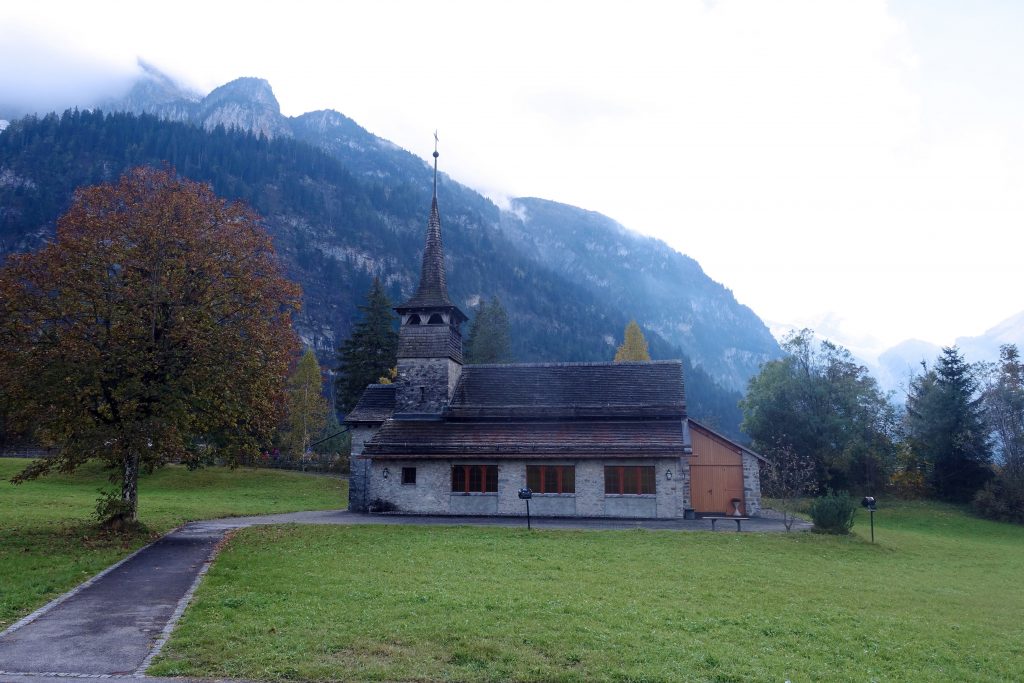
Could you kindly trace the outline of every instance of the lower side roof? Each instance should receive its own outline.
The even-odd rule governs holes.
[[[376,458],[454,458],[481,457],[548,458],[557,457],[588,458],[629,458],[678,457],[689,454],[690,446],[683,420],[663,420],[604,422],[461,422],[388,420],[364,447],[364,456]]]

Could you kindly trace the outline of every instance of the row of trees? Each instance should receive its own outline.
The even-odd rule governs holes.
[[[807,490],[843,489],[874,493],[888,488],[909,495],[927,495],[953,502],[975,501],[987,515],[1008,518],[1016,505],[1019,521],[1024,521],[1024,372],[1016,346],[1004,346],[998,364],[968,364],[956,347],[946,348],[930,368],[926,363],[910,383],[905,410],[900,410],[848,351],[827,341],[816,341],[810,329],[791,334],[783,344],[786,356],[763,366],[741,403],[744,415],[743,427],[757,448],[779,463],[768,480],[777,493],[793,495],[793,486]]]

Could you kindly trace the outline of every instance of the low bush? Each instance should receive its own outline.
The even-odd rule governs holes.
[[[1024,524],[1024,474],[1013,475],[1004,473],[989,481],[976,495],[973,502],[973,510],[981,516],[992,520]]]
[[[846,492],[835,493],[829,489],[826,495],[815,499],[811,504],[808,511],[813,521],[812,532],[844,535],[850,533],[854,523],[854,516],[856,509],[855,503]]]

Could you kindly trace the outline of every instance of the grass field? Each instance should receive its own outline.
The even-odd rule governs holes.
[[[223,551],[150,674],[230,676],[270,680],[791,681],[1007,681],[1024,679],[1024,528],[975,520],[953,507],[907,503],[876,513],[877,546],[865,541],[867,518],[859,518],[855,536],[843,538],[807,534],[528,531],[515,529],[399,527],[272,527],[241,530]]]
[[[89,465],[73,475],[50,476],[14,487],[6,480],[26,466],[28,460],[0,458],[0,629],[91,576],[152,539],[186,521],[225,516],[344,507],[346,500],[346,483],[337,479],[266,470],[212,468],[189,473],[184,467],[168,467],[142,478],[139,487],[139,517],[150,533],[114,534],[99,531],[92,517],[99,488],[107,484],[105,472],[97,465]]]

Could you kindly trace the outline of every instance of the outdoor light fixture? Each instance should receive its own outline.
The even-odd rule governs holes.
[[[665,475],[667,480],[672,480],[672,471],[670,470],[666,470],[666,474]]]
[[[528,530],[532,529],[530,517],[530,513],[529,502],[532,497],[532,490],[528,488],[521,488],[518,492],[518,497],[526,501],[527,520],[528,524]]]
[[[874,543],[874,531],[873,516],[876,509],[876,499],[871,496],[867,496],[862,499],[861,504],[868,510],[870,515],[871,537],[871,542]]]
[[[389,476],[389,470],[386,466],[383,470],[382,474],[384,479],[387,480]]]

